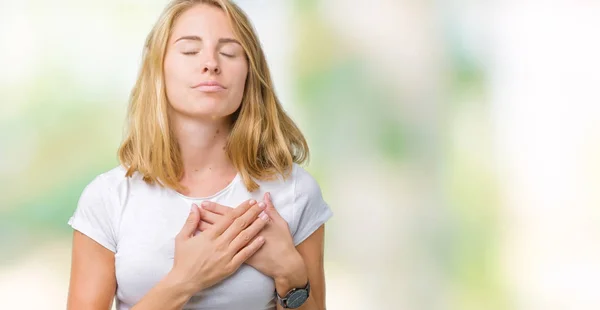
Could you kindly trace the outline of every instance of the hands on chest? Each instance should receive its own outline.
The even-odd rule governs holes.
[[[242,263],[246,263],[277,281],[290,281],[290,274],[306,277],[304,262],[294,245],[287,222],[282,218],[273,205],[268,192],[264,197],[264,202],[258,202],[254,200],[247,200],[234,209],[211,202],[204,202],[200,210],[196,205],[192,206],[189,217],[180,232],[175,239],[175,254],[173,266],[169,275],[177,282],[185,285],[190,292],[201,291],[218,283],[238,270]],[[199,229],[202,233],[196,234]]]
[[[185,287],[185,291],[192,294],[210,287],[232,274],[265,243],[265,239],[261,237],[256,238],[257,234],[263,229],[268,222],[268,216],[263,213],[264,206],[259,206],[254,200],[248,200],[230,212],[223,220],[207,229],[204,233],[196,234],[201,217],[198,207],[193,205],[187,220],[175,239],[175,252],[173,266],[168,276],[176,283]]]
[[[269,193],[265,193],[263,202],[259,202],[259,206],[264,207],[264,211],[269,217],[265,226],[258,234],[255,238],[262,237],[265,239],[265,244],[252,256],[248,259],[245,263],[253,267],[271,278],[276,279],[285,276],[291,266],[297,265],[302,259],[299,253],[296,251],[287,221],[280,215],[273,204]],[[212,202],[202,202],[200,209],[201,220],[198,227],[200,231],[205,231],[227,219],[226,218],[235,209]]]

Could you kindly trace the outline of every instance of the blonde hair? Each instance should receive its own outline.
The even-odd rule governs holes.
[[[131,177],[136,171],[143,175],[143,180],[150,184],[156,183],[178,190],[185,189],[180,183],[183,173],[183,164],[178,144],[171,130],[167,113],[168,105],[163,74],[163,65],[168,41],[175,21],[184,11],[198,4],[208,4],[222,9],[229,19],[233,29],[245,52],[249,68],[241,106],[232,116],[232,126],[225,151],[240,174],[247,189],[253,191],[260,188],[253,178],[260,180],[272,179],[278,174],[285,178],[290,174],[293,163],[303,163],[308,159],[309,153],[307,142],[298,128],[283,109],[275,93],[263,50],[255,32],[247,16],[237,5],[227,0],[176,0],[169,3],[147,37],[143,54],[141,68],[135,85],[130,95],[127,122],[126,136],[118,151],[119,161],[128,168],[126,176]]]

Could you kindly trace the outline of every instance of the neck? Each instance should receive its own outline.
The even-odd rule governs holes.
[[[171,117],[173,132],[178,142],[183,164],[183,180],[190,180],[217,175],[232,174],[235,170],[226,152],[226,148],[227,138],[230,132],[230,122],[226,119],[203,119],[180,117]]]

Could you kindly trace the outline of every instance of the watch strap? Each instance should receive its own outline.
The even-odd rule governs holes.
[[[284,308],[288,308],[287,301],[290,296],[296,291],[301,290],[305,290],[307,294],[307,300],[310,295],[310,283],[308,280],[307,283],[304,287],[298,288],[293,288],[283,297],[279,296],[278,292],[275,290],[277,301],[277,303],[283,307]]]

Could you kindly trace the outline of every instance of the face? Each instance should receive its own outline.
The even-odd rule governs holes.
[[[221,9],[207,5],[196,5],[180,15],[174,23],[172,33],[168,43],[164,64],[164,74],[167,97],[173,113],[198,118],[209,117],[213,119],[226,117],[236,111],[240,106],[244,91],[245,83],[248,71],[248,66],[244,51],[242,47],[235,38],[227,17]]]

